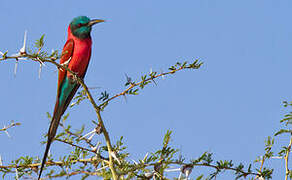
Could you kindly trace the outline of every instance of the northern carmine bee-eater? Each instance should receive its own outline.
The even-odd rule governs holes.
[[[105,20],[95,19],[91,20],[85,16],[78,16],[72,20],[68,28],[68,37],[63,49],[60,61],[60,64],[67,66],[70,70],[74,72],[78,77],[83,79],[87,70],[91,55],[91,48],[92,42],[90,34],[93,25],[104,21]],[[47,157],[50,146],[55,136],[61,117],[64,113],[75,94],[80,85],[71,73],[61,68],[60,67],[59,72],[57,94],[56,102],[53,115],[48,132],[48,136],[47,143],[41,166],[41,167],[38,179],[40,179]]]

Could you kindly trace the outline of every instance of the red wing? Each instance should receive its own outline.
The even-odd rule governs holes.
[[[62,64],[66,62],[67,64],[68,62],[67,63],[68,59],[70,61],[71,56],[72,57],[74,49],[74,43],[73,39],[68,39],[66,43],[63,48],[61,57],[60,62],[60,64]],[[59,97],[59,93],[61,85],[67,73],[68,72],[62,69],[59,69],[58,86],[57,97]]]

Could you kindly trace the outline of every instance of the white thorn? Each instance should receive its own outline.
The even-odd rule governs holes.
[[[180,168],[176,168],[174,169],[165,169],[165,172],[172,172],[181,171],[181,169]]]
[[[116,152],[111,152],[111,156],[117,161],[120,166],[121,164],[121,163],[119,159],[117,157],[115,153]]]
[[[95,147],[97,150],[96,152],[99,152],[100,150],[100,146],[101,142],[98,142]]]
[[[261,180],[265,180],[262,176],[258,177],[260,176],[256,176],[256,179]]]
[[[103,167],[102,167],[96,170],[97,171],[98,171],[108,168],[110,166],[105,166]]]
[[[100,151],[100,147],[98,146],[102,143],[100,142],[99,142],[95,145],[97,146],[91,147],[92,150],[98,153]]]
[[[274,159],[283,159],[283,157],[277,156],[274,156],[270,158]]]
[[[191,170],[186,170],[185,175],[186,173],[186,176],[187,180],[192,170],[190,169]]]
[[[0,51],[0,53],[3,57],[4,53]]]
[[[16,78],[16,75],[18,67],[18,61],[17,59],[15,64],[14,71],[14,75]]]
[[[27,34],[27,30],[25,30],[24,37],[24,41],[23,46],[20,50],[20,54],[27,52],[26,51],[26,44]]]
[[[150,74],[153,72],[151,67],[150,70]]]
[[[42,66],[44,64],[40,63],[39,71],[38,74],[40,76],[38,76],[40,80],[41,76]]]
[[[7,130],[3,131],[6,133],[9,138],[11,138],[11,137]]]
[[[69,64],[71,60],[71,56],[68,60],[61,64],[59,65],[65,66]]]
[[[178,179],[181,179],[182,173],[180,172]]]
[[[15,168],[16,178],[15,176],[16,180],[18,180],[19,179],[18,172],[17,168]]]
[[[147,178],[151,178],[154,174],[153,172],[147,172],[144,174]]]
[[[91,147],[92,151],[96,152],[97,148],[95,147]]]
[[[2,166],[3,165],[2,156],[0,154],[0,165]]]
[[[192,171],[193,167],[191,166],[186,165],[181,167],[181,171],[184,175],[185,174],[187,180]]]
[[[94,130],[91,131],[78,139],[81,139],[79,140],[83,139],[88,136],[96,132],[95,127]]]
[[[90,141],[91,141],[95,134],[96,133],[92,133],[92,135],[87,139]]]
[[[43,61],[38,58],[39,63],[43,65],[41,66],[44,66],[45,68],[46,65]]]

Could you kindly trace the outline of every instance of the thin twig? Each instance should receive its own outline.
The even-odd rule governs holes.
[[[70,135],[77,137],[81,140],[83,140],[92,148],[96,147],[95,146],[95,145],[91,143],[91,141],[86,138],[81,138],[82,136],[76,133],[74,133],[65,128],[63,124],[61,122],[60,125],[64,130],[64,131]]]
[[[8,126],[4,126],[1,130],[0,128],[0,131],[5,131],[10,128],[16,126],[21,125],[21,123],[15,123],[12,121]]]
[[[197,166],[208,167],[213,168],[217,170],[228,170],[242,173],[243,174],[246,176],[249,175],[259,176],[261,175],[256,173],[250,172],[245,172],[245,171],[230,167],[225,167],[219,168],[218,166],[209,164],[202,163],[201,165],[200,163],[194,164],[189,164],[173,161],[171,162],[167,162],[168,165],[173,165],[190,166]],[[128,170],[124,171],[118,175],[125,175],[129,173],[129,172],[133,172],[140,169],[148,167],[153,166],[153,167],[157,165],[157,163],[151,163],[147,164],[142,163],[138,164],[135,167],[127,169]]]
[[[40,163],[31,163],[33,164],[28,164],[12,165],[7,165],[5,166],[1,165],[0,167],[1,169],[10,168],[36,168],[40,166],[42,164]],[[72,162],[73,164],[78,162],[83,163],[92,163],[96,161],[99,163],[102,162],[110,163],[108,161],[101,159],[95,156],[95,157],[90,158],[86,159],[82,159],[74,160]],[[63,166],[67,165],[67,162],[57,161],[47,161],[46,164],[46,166],[55,166],[55,165],[59,166]]]
[[[57,141],[70,145],[74,147],[76,147],[85,151],[91,152],[97,154],[98,154],[96,151],[85,148],[72,143],[66,141],[61,139],[54,139]]]
[[[54,178],[61,177],[65,176],[68,177],[75,175],[84,174],[94,176],[102,176],[103,173],[97,171],[93,172],[83,171],[73,171],[75,172],[71,172],[67,174],[65,174],[61,173],[53,176],[49,176],[48,179]],[[43,177],[42,179],[44,179]]]
[[[261,159],[261,165],[259,171],[260,172],[262,172],[262,170],[265,160],[266,156],[262,156],[264,157]]]
[[[286,171],[285,180],[287,180],[290,173],[289,174],[290,171],[288,166],[289,156],[292,144],[292,134],[291,132],[291,136],[289,144],[287,148],[287,150],[286,154],[284,158],[285,162],[285,167]]]
[[[97,107],[101,107],[100,108],[106,104],[107,104],[112,100],[120,96],[126,95],[129,91],[135,87],[136,87],[145,82],[150,81],[155,81],[153,80],[160,77],[164,77],[164,76],[169,74],[173,74],[181,70],[185,69],[187,68],[181,67],[178,68],[174,70],[168,71],[170,72],[164,72],[163,74],[163,72],[154,76],[148,78],[137,83],[131,83],[129,87],[122,92],[115,95],[109,98],[104,102]]]

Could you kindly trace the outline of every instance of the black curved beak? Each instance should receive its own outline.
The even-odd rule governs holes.
[[[100,19],[95,19],[91,20],[88,24],[88,26],[92,26],[98,23],[105,22],[104,20]]]

